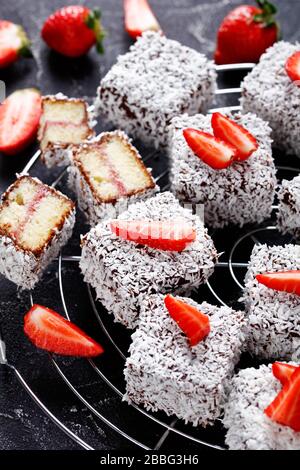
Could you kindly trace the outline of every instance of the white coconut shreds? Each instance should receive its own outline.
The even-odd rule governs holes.
[[[182,201],[192,203],[204,204],[204,213],[205,223],[215,228],[221,228],[230,223],[242,226],[247,223],[259,223],[270,217],[277,183],[275,167],[271,149],[270,126],[252,113],[243,115],[237,114],[228,116],[250,131],[258,141],[259,147],[246,161],[233,163],[228,169],[216,170],[210,167],[194,154],[187,144],[182,133],[183,129],[189,127],[212,133],[211,120],[211,115],[204,116],[200,114],[192,116],[183,115],[172,119],[169,131],[170,142],[169,147],[171,162],[171,191]]]
[[[117,218],[118,215],[127,209],[129,205],[153,196],[159,191],[159,187],[157,185],[153,188],[147,189],[134,195],[127,197],[122,197],[113,203],[101,202],[93,193],[92,189],[81,172],[81,165],[71,159],[71,164],[68,169],[68,184],[71,189],[76,195],[79,207],[85,215],[86,219],[91,227],[95,226],[101,221],[110,218],[110,219]],[[142,160],[141,156],[135,147],[132,146],[131,141],[126,134],[119,130],[111,132],[104,132],[100,134],[91,141],[91,143],[98,141],[107,136],[114,134],[126,141],[126,145],[132,148],[132,150],[136,156]],[[74,147],[78,152],[78,148],[85,148],[88,144],[84,143]],[[147,171],[151,174],[152,170],[148,167]]]
[[[196,240],[190,244],[181,252],[162,251],[128,241],[114,235],[109,228],[109,221],[98,224],[82,239],[82,253],[80,265],[85,281],[91,284],[96,290],[97,297],[109,312],[113,313],[115,320],[130,328],[137,326],[140,307],[140,300],[152,293],[179,291],[185,292],[205,282],[212,273],[218,256],[213,243],[199,217],[193,215],[191,211],[182,208],[171,193],[165,192],[145,201],[134,204],[117,218],[125,220],[172,220],[180,218],[192,223],[196,231]]]
[[[167,127],[172,117],[184,113],[192,114],[198,112],[206,112],[212,102],[216,83],[216,75],[214,63],[208,60],[204,55],[173,40],[168,39],[159,33],[151,32],[146,32],[135,43],[126,54],[119,56],[116,63],[101,81],[95,105],[96,110],[116,126],[127,132],[131,136],[141,138],[145,142],[158,147],[167,143]]]
[[[144,297],[141,303],[140,321],[137,329],[132,336],[132,342],[124,371],[126,382],[126,393],[124,397],[126,401],[144,405],[147,409],[152,411],[163,410],[169,415],[175,415],[186,422],[190,422],[195,426],[200,425],[205,426],[213,423],[216,418],[222,413],[228,387],[228,382],[233,374],[235,365],[239,359],[244,340],[244,331],[245,323],[243,313],[224,307],[213,306],[205,302],[198,304],[190,299],[182,298],[182,300],[197,308],[210,317],[211,330],[208,336],[195,346],[190,347],[187,338],[177,324],[170,316],[164,304],[164,295],[153,295]]]
[[[286,180],[283,180],[279,189],[278,194],[279,203],[278,207],[277,218],[277,226],[279,230],[283,233],[291,233],[296,238],[300,238],[300,175],[290,181]]]
[[[6,236],[0,236],[0,273],[23,289],[33,289],[36,284],[40,279],[43,273],[52,260],[57,257],[61,249],[68,241],[72,235],[73,228],[75,223],[75,207],[74,210],[67,216],[61,229],[55,229],[55,234],[45,246],[41,254],[37,256],[29,251],[23,250],[16,245],[12,239]],[[67,197],[57,190],[55,191],[64,197]],[[42,182],[36,178],[32,178],[40,183]]]
[[[300,246],[290,245],[281,246],[256,245],[253,250],[245,279],[245,288],[242,300],[245,302],[246,311],[248,319],[248,351],[262,359],[280,359],[300,361],[300,297],[296,295],[278,291],[269,288],[259,283],[254,277],[259,273],[294,270],[300,270]]]
[[[300,154],[300,117],[299,113],[300,105],[300,88],[290,79],[285,70],[285,64],[288,58],[295,52],[300,50],[300,43],[292,44],[287,42],[281,41],[268,49],[261,57],[260,61],[246,77],[242,83],[242,93],[241,104],[244,112],[253,112],[270,123],[273,132],[272,136],[277,147],[281,148],[288,153]]]
[[[228,401],[225,407],[225,412],[223,423],[228,430],[226,437],[226,444],[233,450],[300,450],[300,433],[295,431],[289,427],[278,424],[265,415],[264,410],[274,399],[281,389],[281,384],[273,375],[271,366],[261,365],[259,369],[251,368],[245,369],[241,371],[232,379],[231,388]]]

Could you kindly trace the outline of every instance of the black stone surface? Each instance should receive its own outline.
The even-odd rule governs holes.
[[[0,3],[0,17],[22,24],[27,31],[33,43],[33,59],[21,60],[8,69],[0,71],[0,79],[5,81],[8,94],[19,88],[39,87],[43,94],[61,92],[77,97],[83,96],[92,101],[100,78],[115,61],[117,55],[127,50],[131,42],[123,29],[122,0],[105,0],[81,2],[91,7],[96,6],[102,9],[104,25],[107,31],[104,56],[99,56],[93,51],[83,58],[76,60],[64,59],[48,49],[40,37],[40,29],[46,17],[57,8],[75,1],[12,0]],[[37,396],[64,424],[92,447],[98,449],[134,449],[136,445],[105,424],[73,394],[60,377],[48,354],[36,350],[22,334],[22,318],[29,306],[29,294],[17,292],[14,285],[0,277],[0,322],[6,343],[9,362],[16,366]],[[0,449],[80,449],[79,445],[63,433],[35,404],[17,380],[14,372],[0,364]],[[101,378],[86,360],[56,358],[57,363],[79,393],[107,419],[134,438],[153,448],[164,433],[164,429],[121,401],[119,396]],[[224,15],[234,6],[240,4],[240,0],[152,0],[151,3],[167,36],[174,38],[211,56],[215,46],[215,38],[217,27]],[[122,360],[100,329],[90,305],[87,290],[81,279],[76,263],[64,263],[62,271],[66,301],[71,318],[105,346],[106,353],[96,361],[99,369],[123,392]],[[57,263],[53,263],[33,293],[34,301],[47,305],[63,313],[57,274]],[[299,0],[276,0],[280,12],[279,17],[282,27],[282,34],[285,39],[295,41],[300,39],[299,25],[300,5]],[[14,157],[0,156],[0,189],[1,193],[14,179],[15,173],[21,170],[35,150],[34,145],[21,155]],[[220,296],[235,305],[240,292],[225,269],[220,268],[210,281]],[[161,449],[166,451],[175,448],[181,451],[197,452],[202,446],[173,433],[166,437]],[[225,260],[235,239],[247,232],[246,228],[241,231],[232,228],[213,235],[218,249],[225,252]],[[129,343],[129,335],[122,327],[112,324],[111,318],[103,311],[102,320],[125,353]],[[208,432],[194,430],[177,422],[176,428],[214,443],[222,443],[223,432],[218,427]],[[87,230],[79,214],[74,237],[64,252],[70,254],[79,254],[79,235]],[[253,241],[250,237],[237,249],[236,260],[247,261]],[[32,172],[50,184],[58,172],[49,172],[39,163]],[[241,74],[228,74],[221,77],[220,86],[238,86]],[[277,162],[297,168],[298,163],[296,158],[276,154]],[[157,175],[166,164],[161,155],[153,163]],[[202,288],[197,295],[208,300],[213,299],[207,288]],[[254,235],[261,240],[272,241],[269,231]],[[162,414],[156,416],[169,424],[173,420]],[[237,96],[231,96],[227,102],[237,105]],[[279,176],[293,177],[294,172],[281,172]],[[62,181],[60,188],[66,187]],[[244,272],[239,272],[240,280]]]

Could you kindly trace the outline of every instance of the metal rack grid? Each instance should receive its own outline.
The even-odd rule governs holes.
[[[141,417],[154,423],[161,429],[157,442],[152,446],[136,438],[120,426],[115,424],[105,416],[82,394],[77,386],[71,380],[53,355],[49,353],[49,358],[57,373],[77,399],[98,419],[115,432],[140,448],[146,450],[159,450],[171,432],[195,443],[220,450],[225,449],[224,444],[220,445],[211,440],[212,431],[210,431],[210,438],[200,437],[177,419],[167,420],[166,415],[162,418],[155,413],[150,413],[143,408],[134,404],[130,405]],[[12,369],[19,381],[27,392],[47,416],[64,432],[82,448],[88,450],[94,450],[93,446],[84,440],[53,414],[43,401],[38,397],[17,368],[7,361],[5,349],[5,343],[0,331],[0,363],[5,365]],[[236,251],[245,240],[251,238],[253,242],[257,242],[256,237],[263,232],[269,232],[277,229],[273,226],[255,228],[238,238],[234,244],[229,254],[228,261],[220,261],[216,266],[216,270],[228,269],[233,280],[239,289],[244,288],[236,270],[247,267],[247,262],[235,261]],[[105,325],[99,310],[99,304],[95,300],[93,292],[90,287],[86,285],[91,306],[101,329],[117,354],[121,363],[125,362],[126,356],[114,334],[110,329],[112,322]],[[63,263],[79,263],[80,256],[65,256],[61,253],[57,261],[57,267],[60,296],[66,319],[71,320],[70,312],[72,308],[67,305],[66,293],[64,287]],[[94,360],[88,360],[94,374],[106,383],[118,400],[122,400],[123,392]],[[222,66],[215,66],[218,72],[238,70],[246,70],[252,68],[254,64],[231,64]],[[40,158],[40,151],[37,151],[24,168],[22,173],[29,173]],[[226,303],[216,291],[209,280],[206,285],[218,304],[226,305]],[[217,95],[240,93],[241,88],[226,88],[215,91]],[[210,112],[219,111],[238,111],[240,106],[227,106],[225,107],[211,109]],[[60,183],[66,172],[65,168],[51,185],[55,187]],[[298,172],[298,170],[290,167],[277,167],[279,171],[292,172]],[[167,171],[163,171],[156,179],[158,183],[167,175]],[[144,158],[144,162],[148,162],[154,156],[155,152],[149,154]],[[33,293],[29,293],[30,303],[34,303]],[[168,184],[161,189],[168,190]]]

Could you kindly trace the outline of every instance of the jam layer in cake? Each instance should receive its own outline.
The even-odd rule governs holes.
[[[37,282],[39,273],[58,252],[61,247],[71,235],[74,222],[74,204],[68,198],[52,188],[29,176],[21,176],[7,191],[3,196],[0,208],[0,271],[15,283],[25,288],[31,288]]]
[[[86,101],[79,99],[69,99],[62,95],[56,96],[47,96],[43,98],[42,109],[42,113],[38,135],[42,152],[42,157],[47,166],[60,165],[68,164],[70,153],[67,147],[71,144],[77,144],[86,140],[94,135],[90,124]]]
[[[70,169],[70,185],[77,195],[80,208],[84,211],[91,225],[97,224],[100,220],[109,216],[115,217],[122,209],[116,202],[121,200],[126,209],[127,203],[153,195],[157,188],[150,172],[144,165],[136,148],[132,146],[126,134],[120,131],[101,134],[96,141],[73,147],[72,165]]]

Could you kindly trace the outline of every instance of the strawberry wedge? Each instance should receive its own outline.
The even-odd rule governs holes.
[[[256,277],[257,281],[262,284],[271,289],[288,293],[293,294],[300,295],[300,270],[290,270],[292,271],[274,272],[266,273],[262,274],[258,274]]]
[[[254,151],[258,149],[258,144],[254,136],[248,131],[243,127],[239,125],[234,121],[225,116],[217,112],[213,113],[211,123],[215,137],[216,137],[226,142],[236,148],[237,153],[234,160],[245,160],[249,158]]]
[[[282,389],[278,394],[273,401],[263,412],[273,421],[291,428],[296,432],[300,432],[300,367],[298,367],[291,377],[289,381],[285,383]]]
[[[195,346],[201,341],[209,334],[210,330],[210,324],[209,317],[194,307],[186,303],[181,300],[176,298],[171,295],[167,295],[164,300],[167,309],[171,317],[175,320],[179,327],[185,334],[188,338],[190,346]]]
[[[298,51],[288,58],[286,62],[285,67],[286,72],[290,78],[293,82],[298,82],[297,85],[300,86],[300,51]]]
[[[130,36],[135,39],[136,38],[146,31],[161,31],[160,26],[151,9],[147,0],[124,0],[125,29]]]
[[[41,114],[41,96],[37,89],[23,89],[13,93],[4,101],[0,107],[0,151],[8,155],[14,155],[21,151],[33,141],[36,136],[37,131]]]
[[[196,129],[187,128],[182,131],[188,145],[195,154],[206,164],[212,168],[218,170],[227,168],[232,164],[236,157],[237,151],[233,146],[219,139],[208,133],[200,131]]]
[[[296,370],[299,367],[289,364],[277,362],[276,362],[272,364],[272,370],[274,377],[278,379],[281,383],[283,385],[284,385],[289,382],[293,374]]]
[[[184,250],[186,246],[196,239],[196,232],[190,224],[187,224],[184,220],[166,221],[156,221],[138,220],[134,221],[118,220],[110,222],[110,227],[112,232],[123,239],[164,251],[175,251],[180,252]]]
[[[9,21],[4,20],[0,20],[0,69],[8,66],[15,62],[18,58],[22,56],[26,57],[31,56],[30,47],[30,43],[23,28],[20,26]]]
[[[75,325],[64,318],[49,308],[35,304],[24,317],[24,331],[33,344],[39,348],[61,355],[84,357],[94,357],[103,353],[103,348]]]

